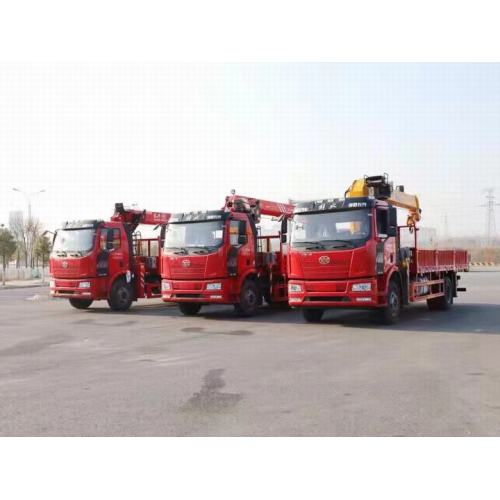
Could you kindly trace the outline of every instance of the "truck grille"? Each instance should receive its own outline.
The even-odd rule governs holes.
[[[349,297],[343,296],[315,296],[313,297],[306,297],[304,302],[349,302]]]

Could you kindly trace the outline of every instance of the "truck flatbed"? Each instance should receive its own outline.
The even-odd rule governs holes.
[[[469,264],[469,258],[467,250],[457,249],[418,249],[412,248],[412,258],[410,266],[410,270],[412,274],[420,274],[436,272],[451,271],[459,272],[468,270]]]

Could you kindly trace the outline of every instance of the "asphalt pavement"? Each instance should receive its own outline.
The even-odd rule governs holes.
[[[264,307],[254,319],[236,318],[231,307],[206,307],[197,317],[183,317],[176,309],[157,300],[139,302],[127,313],[110,312],[105,302],[95,303],[88,311],[73,310],[65,300],[50,299],[46,288],[0,290],[0,435],[7,436],[319,436],[500,436],[500,272],[465,273],[460,284],[469,290],[459,296],[450,312],[430,312],[424,304],[407,307],[398,326],[380,326],[369,312],[328,312],[322,324],[304,324],[299,311],[271,311]]]

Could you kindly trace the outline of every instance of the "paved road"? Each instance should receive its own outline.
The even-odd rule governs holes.
[[[468,287],[450,312],[429,312],[424,305],[413,306],[405,312],[400,324],[389,328],[378,325],[367,312],[330,312],[320,325],[304,324],[298,312],[271,312],[264,310],[254,319],[236,319],[230,307],[207,308],[199,317],[187,318],[158,301],[142,302],[126,313],[112,313],[101,303],[87,311],[75,311],[64,301],[48,299],[45,288],[0,291],[0,435],[389,435],[500,435],[500,272],[463,274],[462,284]]]

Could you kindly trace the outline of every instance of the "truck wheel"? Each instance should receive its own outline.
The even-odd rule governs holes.
[[[287,300],[279,301],[274,301],[271,297],[270,291],[269,289],[265,289],[263,293],[263,297],[267,304],[270,309],[277,310],[286,310],[290,309],[290,307]]]
[[[450,308],[453,304],[453,291],[452,282],[449,276],[445,276],[444,281],[444,295],[442,296],[427,300],[427,305],[430,310],[446,310]]]
[[[180,310],[183,315],[189,316],[193,316],[197,314],[200,310],[202,306],[201,304],[197,303],[178,303],[179,310]]]
[[[316,323],[321,321],[324,311],[324,309],[309,309],[305,308],[307,309],[302,309],[302,313],[305,320],[310,323]]]
[[[133,295],[131,286],[124,281],[126,280],[118,279],[113,285],[108,303],[110,308],[115,311],[125,311],[129,309],[132,303],[133,299]]]
[[[393,280],[391,280],[388,287],[387,298],[387,303],[381,311],[381,318],[383,323],[389,325],[394,324],[398,322],[400,316],[401,306],[401,293],[399,285]]]
[[[234,305],[237,314],[242,317],[247,317],[251,316],[256,313],[257,309],[261,305],[262,301],[262,296],[259,288],[254,280],[248,279],[243,285],[240,295],[240,302]]]
[[[93,299],[79,299],[71,298],[70,297],[69,302],[74,308],[79,309],[86,309],[93,303]]]

